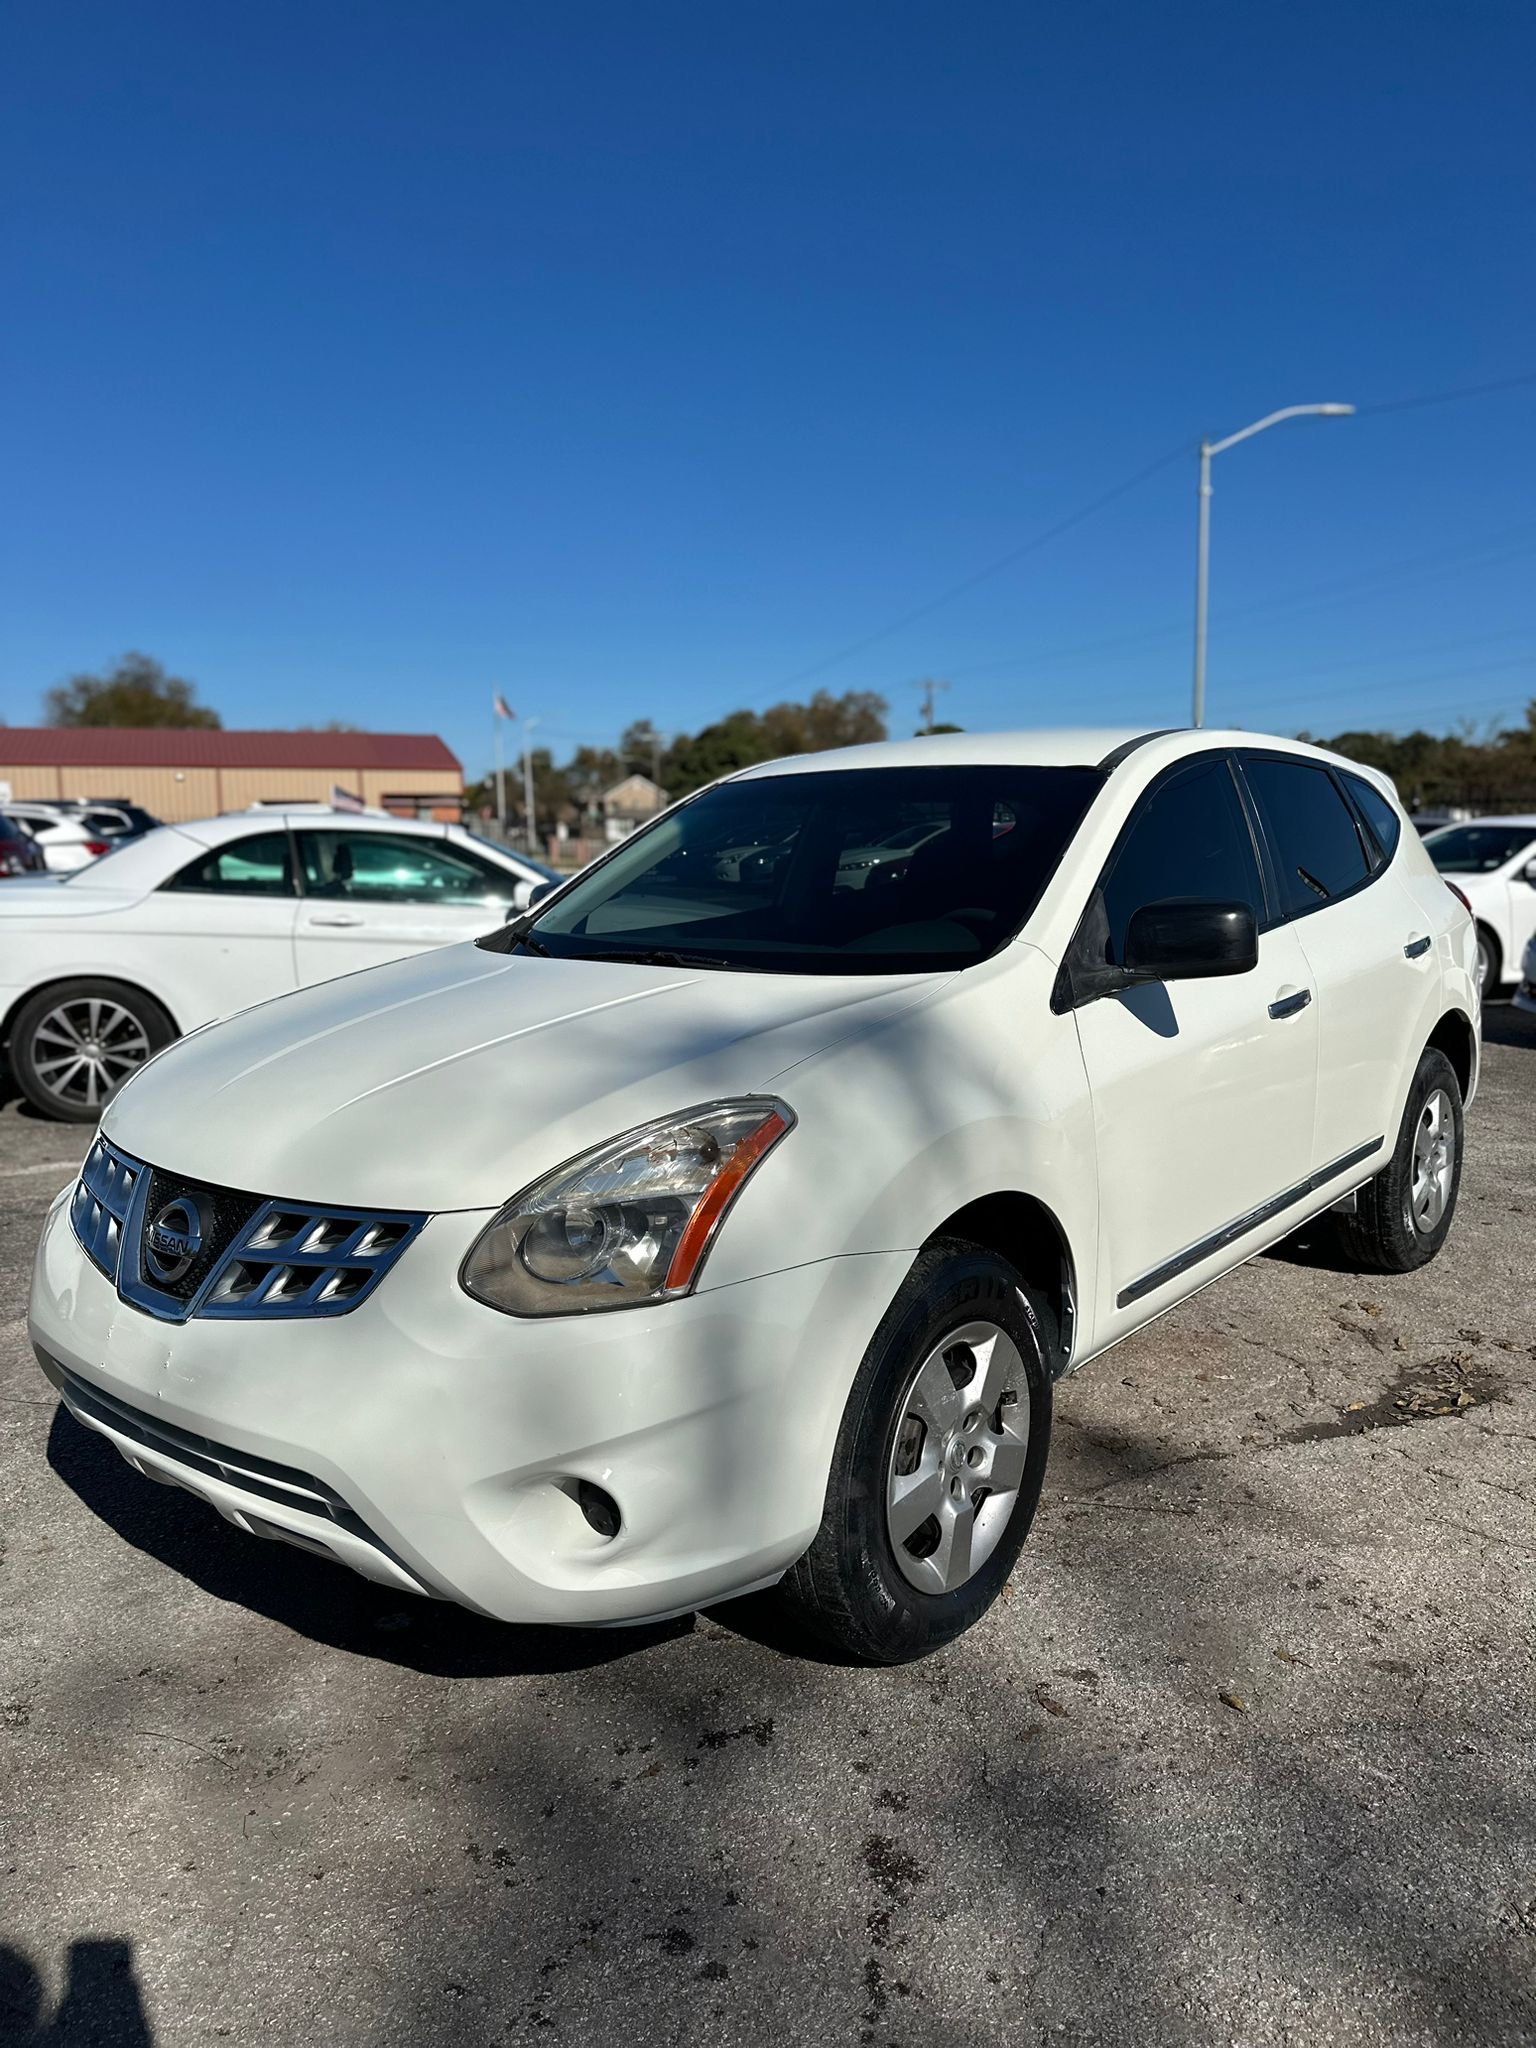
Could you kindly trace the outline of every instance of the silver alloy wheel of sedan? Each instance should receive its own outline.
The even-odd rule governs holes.
[[[976,1320],[953,1330],[929,1353],[906,1388],[889,1464],[886,1498],[887,1526],[899,1570],[912,1586],[932,1596],[953,1592],[976,1573],[995,1549],[1015,1508],[1025,1469],[1030,1420],[1025,1367],[1014,1341],[994,1323]]]
[[[80,996],[63,1000],[43,1016],[32,1035],[31,1064],[41,1085],[62,1103],[73,1108],[99,1109],[149,1057],[153,1049],[143,1024],[128,1008],[106,997]]]
[[[1421,1236],[1428,1236],[1438,1226],[1450,1198],[1455,1166],[1456,1125],[1452,1105],[1445,1091],[1437,1088],[1425,1100],[1415,1128],[1408,1198],[1408,1214],[1411,1225]]]

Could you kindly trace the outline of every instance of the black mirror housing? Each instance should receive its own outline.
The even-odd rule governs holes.
[[[551,880],[538,883],[531,889],[528,901],[530,909],[552,894],[560,886],[558,882]]]
[[[1258,965],[1257,928],[1251,907],[1242,903],[1171,900],[1145,905],[1132,914],[1127,930],[1123,966],[1127,978],[1136,981],[1163,981],[1226,976],[1254,971]]]

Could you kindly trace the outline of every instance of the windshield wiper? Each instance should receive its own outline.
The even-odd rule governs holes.
[[[733,968],[737,963],[712,954],[679,951],[674,949],[637,949],[630,950],[606,950],[581,956],[589,959],[625,963],[680,968],[694,967]]]

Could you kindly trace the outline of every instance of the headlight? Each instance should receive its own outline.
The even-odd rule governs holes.
[[[461,1285],[489,1306],[520,1315],[538,1316],[623,1307],[684,1294],[692,1285],[727,1209],[751,1173],[795,1121],[791,1109],[776,1099],[761,1097],[708,1104],[633,1130],[561,1167],[505,1205],[477,1240],[461,1267]]]

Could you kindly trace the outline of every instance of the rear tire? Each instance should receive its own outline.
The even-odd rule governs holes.
[[[113,1095],[143,1064],[178,1035],[163,1007],[141,991],[110,980],[79,979],[54,985],[29,999],[16,1015],[9,1041],[9,1064],[18,1087],[33,1106],[56,1121],[94,1124]]]
[[[822,1524],[810,1549],[780,1584],[777,1597],[799,1627],[849,1662],[888,1665],[926,1655],[969,1629],[990,1607],[1013,1568],[1035,1512],[1048,1455],[1057,1336],[1051,1311],[1011,1265],[978,1245],[939,1239],[922,1250],[870,1344],[849,1396],[832,1461]]]
[[[1348,1261],[1362,1271],[1402,1274],[1427,1264],[1439,1251],[1451,1227],[1459,1192],[1464,1126],[1461,1092],[1454,1069],[1444,1054],[1430,1047],[1419,1060],[1392,1156],[1387,1166],[1358,1193],[1356,1213],[1337,1217],[1339,1241]]]

